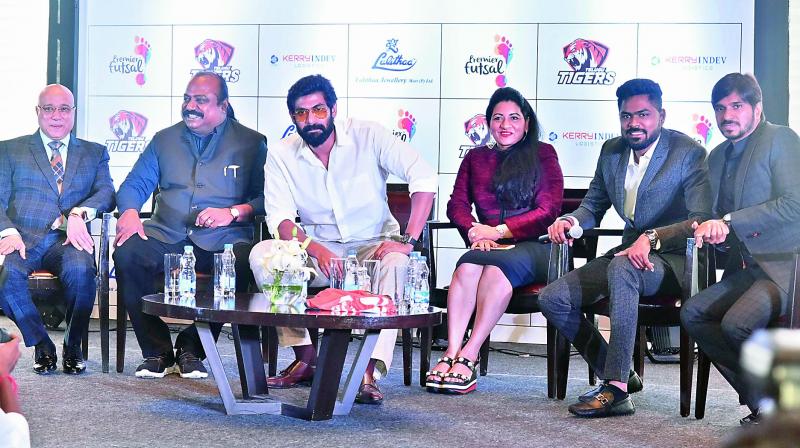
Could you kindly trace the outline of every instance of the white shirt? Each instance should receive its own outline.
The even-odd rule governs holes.
[[[624,205],[623,209],[626,217],[633,221],[634,219],[637,194],[639,187],[648,167],[652,157],[653,151],[660,139],[660,136],[648,147],[643,155],[639,157],[638,164],[635,160],[635,151],[631,150],[626,171],[626,176],[624,185],[625,193]]]
[[[330,154],[327,169],[297,133],[280,141],[268,151],[265,167],[265,207],[269,232],[278,236],[278,225],[285,220],[294,221],[298,213],[305,233],[318,241],[344,243],[391,236],[399,233],[399,225],[389,211],[386,196],[386,182],[389,175],[393,174],[409,184],[409,192],[437,192],[437,175],[433,169],[412,146],[400,140],[377,123],[352,119],[335,122],[336,139]]]
[[[0,446],[7,448],[30,448],[30,443],[29,426],[24,416],[16,412],[6,413],[0,408]]]

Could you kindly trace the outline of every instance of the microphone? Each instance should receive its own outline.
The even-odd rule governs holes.
[[[582,237],[583,233],[583,229],[578,225],[574,225],[568,230],[567,235],[568,239],[578,239]],[[549,237],[550,236],[546,234],[539,237],[538,240],[541,244],[546,244],[551,242]]]

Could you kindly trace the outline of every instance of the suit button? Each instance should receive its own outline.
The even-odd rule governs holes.
[[[192,235],[193,234],[193,230],[190,229],[188,232],[188,235]]]
[[[760,234],[759,232],[754,232],[751,234],[751,238],[755,238],[761,235]]]
[[[204,186],[204,184],[202,183],[197,183],[196,186],[198,188],[203,188]]]

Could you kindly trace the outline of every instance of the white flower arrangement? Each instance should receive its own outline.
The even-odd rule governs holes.
[[[308,257],[306,250],[311,241],[310,237],[301,243],[297,240],[295,228],[292,240],[272,240],[271,251],[263,256],[262,264],[267,274],[265,281],[261,286],[263,291],[269,295],[273,303],[291,303],[305,297],[305,284],[316,270],[306,265]]]

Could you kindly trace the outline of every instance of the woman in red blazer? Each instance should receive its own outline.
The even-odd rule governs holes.
[[[491,97],[486,112],[494,142],[470,150],[462,161],[447,208],[447,216],[456,226],[471,250],[459,259],[448,292],[448,350],[428,374],[426,385],[428,391],[456,394],[466,394],[476,389],[478,354],[481,346],[506,309],[514,287],[542,281],[546,278],[549,248],[536,240],[560,214],[563,195],[563,176],[554,147],[539,141],[539,123],[531,106],[518,90],[506,87],[497,90]],[[469,342],[461,346],[470,318],[475,312],[475,319]],[[473,205],[477,214],[477,220],[472,215]]]

